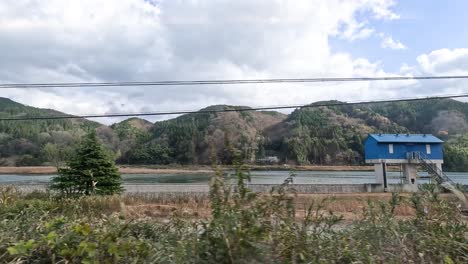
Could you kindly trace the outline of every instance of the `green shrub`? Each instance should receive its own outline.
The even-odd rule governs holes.
[[[28,154],[26,154],[21,156],[16,160],[15,165],[16,166],[37,166],[42,164],[42,161],[38,158]]]
[[[186,218],[184,211],[175,211],[171,217],[163,220],[155,220],[150,218],[134,219],[126,218],[121,205],[125,203],[136,204],[147,199],[158,203],[171,202],[186,202],[183,197],[164,195],[87,196],[76,199],[56,199],[51,195],[22,194],[11,188],[0,188],[0,197],[6,197],[0,207],[0,262],[27,263],[409,263],[468,263],[467,227],[456,207],[447,200],[442,200],[431,187],[406,199],[394,193],[389,202],[369,202],[363,213],[363,218],[350,224],[341,223],[341,218],[325,210],[329,199],[304,205],[305,211],[299,215],[295,202],[296,196],[287,185],[289,180],[268,194],[255,194],[245,186],[250,176],[243,166],[236,164],[237,184],[234,188],[224,182],[221,171],[212,179],[209,197],[211,206],[211,217],[204,219]],[[395,217],[395,209],[402,204],[411,205],[416,215],[405,220]]]

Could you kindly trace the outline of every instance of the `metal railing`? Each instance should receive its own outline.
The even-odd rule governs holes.
[[[414,160],[418,160],[419,164],[423,165],[430,175],[432,175],[438,184],[455,195],[461,202],[461,209],[463,214],[468,214],[468,200],[464,193],[457,189],[456,184],[439,168],[432,163],[428,162],[428,158],[424,154],[420,152],[409,152],[408,155],[408,161]]]
[[[407,155],[408,160],[415,160],[424,167],[427,171],[434,179],[438,184],[441,184],[445,182],[455,185],[455,183],[439,168],[432,163],[428,162],[429,159],[428,159],[426,155],[421,152],[408,152]]]

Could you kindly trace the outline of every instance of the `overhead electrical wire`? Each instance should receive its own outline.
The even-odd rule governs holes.
[[[95,118],[126,117],[149,116],[177,115],[186,114],[199,114],[210,113],[233,112],[258,111],[301,108],[310,108],[328,106],[358,105],[382,103],[407,102],[443,99],[468,97],[468,93],[463,94],[445,95],[423,97],[404,98],[394,99],[361,101],[343,102],[330,102],[307,104],[288,105],[278,106],[248,107],[244,108],[222,109],[191,110],[171,111],[160,111],[140,113],[124,113],[102,114],[76,115],[61,115],[17,117],[0,118],[0,121],[21,121],[44,120],[67,119]]]
[[[390,81],[413,80],[432,80],[455,79],[468,79],[468,75],[449,75],[445,76],[400,76],[378,77],[350,77],[344,78],[340,77],[320,78],[294,78],[272,79],[250,79],[216,80],[167,81],[130,82],[132,81],[120,82],[78,82],[74,83],[70,82],[62,83],[6,83],[0,84],[0,89],[12,89],[19,88],[23,89],[28,88],[67,88],[90,87],[118,87],[141,86],[173,86],[178,85],[182,86],[193,85],[220,85],[243,84],[254,84],[277,83],[308,83],[331,82],[348,82],[371,81]]]

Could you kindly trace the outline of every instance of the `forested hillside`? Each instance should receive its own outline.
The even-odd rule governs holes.
[[[136,131],[126,138],[132,141],[130,151],[122,153],[120,161],[141,164],[167,164],[171,163],[194,164],[210,164],[214,162],[228,164],[232,162],[232,150],[238,150],[247,162],[254,162],[258,157],[260,144],[265,141],[263,131],[284,120],[286,115],[276,112],[264,112],[244,111],[242,112],[206,113],[185,115],[169,120],[155,123],[150,130],[141,130]],[[237,106],[218,105],[202,109],[202,111],[246,108]]]
[[[94,129],[102,125],[95,122],[83,119],[59,119],[55,120],[8,121],[0,121],[0,165],[39,165],[48,162],[58,164],[72,152],[75,145],[87,129]],[[17,103],[9,99],[0,97],[0,118],[7,118],[20,117],[65,115],[62,113],[54,110],[34,108]]]
[[[401,133],[409,131],[404,127],[400,126],[387,118],[379,114],[364,106],[335,106],[325,107],[310,107],[296,110],[290,114],[286,120],[266,132],[268,140],[263,147],[268,154],[279,156],[281,159],[299,163],[300,164],[358,164],[363,162],[363,142],[367,134],[376,132],[397,133]],[[337,103],[332,101],[330,102],[320,102],[320,104],[333,103]],[[283,131],[279,135],[278,131]]]
[[[411,131],[415,131],[423,133],[429,133],[440,136],[447,139],[449,137],[458,134],[468,133],[468,103],[458,101],[449,99],[442,99],[440,100],[434,100],[411,102],[401,102],[391,103],[375,104],[368,106],[375,112],[387,117],[394,122],[406,128]]]
[[[133,118],[108,126],[82,119],[23,121],[0,121],[0,165],[61,165],[64,158],[72,152],[75,145],[87,129],[96,129],[99,137],[121,164],[210,164],[214,162],[222,164],[232,163],[232,154],[235,150],[243,157],[246,163],[254,163],[266,157],[276,157],[280,163],[301,164],[363,164],[363,143],[368,133],[432,133],[445,141],[445,168],[459,171],[463,170],[468,171],[468,104],[458,101],[445,99],[439,100],[391,103],[380,104],[308,107],[297,109],[288,115],[272,111],[251,111],[190,114],[164,121],[153,123],[137,118]],[[63,115],[63,113],[47,109],[39,109],[23,105],[0,97],[0,117]],[[240,106],[216,105],[202,110],[239,109]],[[332,101],[319,104],[335,103]]]

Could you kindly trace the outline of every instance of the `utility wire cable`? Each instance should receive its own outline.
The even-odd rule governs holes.
[[[96,118],[113,117],[126,117],[149,116],[175,115],[188,114],[198,114],[211,113],[232,112],[259,111],[284,109],[305,108],[310,108],[326,106],[360,105],[369,104],[403,102],[408,102],[443,99],[468,97],[468,93],[463,94],[444,95],[425,97],[406,98],[379,100],[362,101],[344,102],[331,102],[307,104],[288,105],[280,106],[264,106],[264,107],[223,109],[193,110],[171,111],[150,112],[142,113],[124,113],[102,114],[77,115],[35,116],[0,118],[0,121],[22,121],[43,120],[66,119]]]
[[[348,82],[371,81],[390,81],[413,80],[432,80],[455,79],[468,79],[468,75],[447,75],[445,76],[400,76],[378,77],[350,77],[344,78],[340,77],[320,78],[294,78],[272,79],[250,79],[216,80],[205,80],[183,81],[159,81],[137,82],[92,82],[60,83],[8,83],[0,84],[0,89],[27,88],[68,88],[91,87],[107,87],[150,86],[172,86],[179,85],[183,86],[192,85],[219,85],[242,84],[254,84],[277,83],[310,83],[333,82]]]

